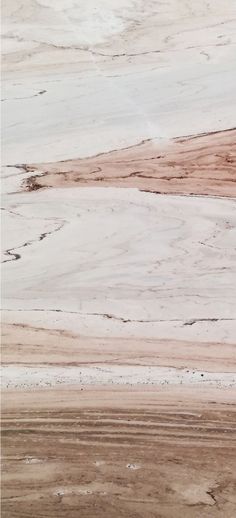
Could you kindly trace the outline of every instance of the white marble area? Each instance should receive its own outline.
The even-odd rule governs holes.
[[[72,189],[43,190],[33,193],[10,195],[9,212],[5,211],[6,229],[6,248],[11,250],[11,255],[5,253],[5,276],[3,280],[4,306],[7,311],[6,319],[25,320],[25,309],[29,318],[43,325],[68,327],[86,334],[109,333],[139,336],[140,332],[152,337],[166,336],[166,329],[170,330],[168,338],[177,336],[181,338],[195,336],[201,327],[200,339],[234,341],[236,329],[235,309],[236,301],[235,287],[236,243],[236,206],[234,200],[212,199],[205,197],[161,196],[132,189]],[[20,258],[16,260],[14,254],[20,254]],[[196,321],[193,325],[185,326],[192,321]]]
[[[86,157],[130,146],[148,139],[159,145],[176,137],[228,130],[235,127],[236,115],[235,93],[236,89],[235,45],[236,41],[236,5],[230,0],[170,0],[166,1],[116,0],[5,0],[3,4],[3,192],[3,220],[2,281],[4,321],[13,325],[17,323],[49,329],[59,329],[88,336],[163,338],[204,342],[236,343],[236,210],[235,199],[204,196],[176,196],[152,194],[129,188],[53,188],[27,192],[23,182],[32,175],[20,165]]]
[[[6,389],[24,389],[28,388],[35,389],[41,387],[47,388],[59,385],[127,385],[131,386],[140,385],[163,385],[196,384],[215,385],[218,387],[230,387],[236,385],[236,375],[232,373],[213,373],[156,367],[130,366],[116,366],[104,365],[93,367],[41,367],[39,368],[11,365],[2,368],[2,387]]]
[[[11,164],[59,160],[87,156],[137,143],[143,139],[162,139],[234,127],[236,116],[235,100],[236,78],[235,56],[236,30],[236,5],[230,0],[194,1],[170,0],[166,2],[135,0],[110,1],[104,0],[85,2],[81,0],[72,1],[8,0],[3,3],[3,48],[6,64],[3,68],[3,119],[4,123],[3,150],[4,164]]]

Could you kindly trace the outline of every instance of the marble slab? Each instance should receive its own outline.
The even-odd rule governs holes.
[[[232,0],[166,0],[119,0],[4,0],[2,12],[2,320],[2,375],[4,446],[3,516],[7,517],[93,518],[147,517],[232,518],[236,513],[234,465],[235,461],[236,310],[236,76],[235,55],[236,33],[236,8]]]

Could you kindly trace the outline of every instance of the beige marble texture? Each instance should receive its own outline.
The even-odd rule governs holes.
[[[2,8],[2,310],[2,383],[4,419],[4,478],[3,513],[4,518],[48,517],[159,518],[232,518],[236,513],[234,464],[235,460],[236,308],[236,75],[235,56],[236,34],[236,6],[232,0],[88,0],[4,0]]]

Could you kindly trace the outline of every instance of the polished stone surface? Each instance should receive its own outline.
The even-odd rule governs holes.
[[[232,0],[189,1],[97,0],[4,0],[3,5],[3,57],[2,260],[4,440],[4,516],[8,518],[32,516],[80,518],[99,517],[232,518],[236,512],[233,466],[235,461],[236,241],[236,102],[236,76],[235,57],[236,11]]]

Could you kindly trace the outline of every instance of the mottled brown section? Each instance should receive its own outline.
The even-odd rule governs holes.
[[[187,137],[177,138],[170,142],[157,142],[146,140],[135,146],[98,155],[91,158],[64,161],[55,163],[26,165],[24,169],[36,173],[27,180],[25,186],[29,191],[45,187],[69,187],[73,186],[86,187],[131,187],[150,192],[173,194],[188,194],[232,197],[236,196],[236,129]]]
[[[3,518],[95,518],[155,518],[223,518],[235,517],[236,501],[236,482],[235,473],[236,451],[235,410],[233,392],[208,388],[207,395],[202,386],[197,392],[195,388],[138,389],[97,387],[83,390],[63,389],[8,393],[3,423],[3,487],[2,514]]]
[[[79,336],[65,331],[44,329],[18,324],[12,325],[4,325],[2,331],[2,362],[6,364],[44,366],[61,366],[84,365],[92,366],[102,364],[155,366],[196,369],[211,372],[236,372],[236,344],[224,344],[220,343],[162,339],[99,337],[91,337]]]

